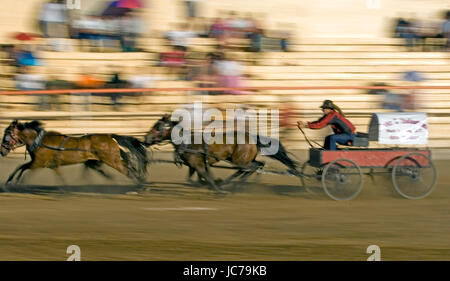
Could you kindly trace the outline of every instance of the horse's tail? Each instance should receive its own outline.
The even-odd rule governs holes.
[[[268,154],[267,156],[273,159],[275,159],[279,161],[289,168],[290,168],[292,172],[296,172],[297,171],[298,163],[289,157],[289,156],[286,150],[280,141],[276,139],[263,136],[258,136],[257,141],[257,146],[259,150],[262,148],[266,147],[270,147],[270,144],[273,144],[274,142],[278,142],[278,149],[276,153],[272,154]],[[261,142],[261,139],[264,139],[264,142]]]
[[[147,155],[147,152],[143,143],[137,139],[133,137],[129,136],[123,136],[112,134],[111,137],[116,140],[119,145],[128,149],[131,154],[135,155],[138,161],[137,167],[129,167],[131,168],[135,168],[137,173],[140,180],[144,178],[147,173],[147,166],[149,162]],[[127,164],[131,164],[130,157],[126,153],[126,152],[121,149],[121,157]]]

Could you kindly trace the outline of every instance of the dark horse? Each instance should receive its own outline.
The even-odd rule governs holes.
[[[148,160],[145,148],[141,142],[135,138],[128,136],[122,136],[111,134],[91,134],[78,137],[73,137],[64,135],[57,132],[45,131],[42,127],[42,123],[38,121],[34,121],[26,123],[21,123],[15,120],[5,129],[0,152],[2,156],[6,156],[10,151],[18,147],[25,145],[27,150],[31,157],[31,161],[19,166],[9,177],[6,184],[9,184],[18,172],[17,183],[26,169],[49,168],[54,170],[62,180],[62,176],[58,168],[61,166],[75,164],[84,163],[86,168],[91,168],[97,171],[104,176],[107,177],[106,173],[99,167],[103,163],[113,168],[139,184],[146,178]],[[127,149],[129,153],[124,150],[123,148]]]
[[[239,176],[243,181],[259,169],[263,167],[265,163],[255,160],[261,148],[267,146],[261,142],[262,136],[257,136],[257,143],[253,144],[249,142],[249,134],[235,131],[234,134],[234,142],[231,144],[226,143],[224,138],[223,144],[213,143],[208,145],[204,144],[176,144],[172,141],[171,136],[173,128],[180,122],[170,120],[170,115],[165,115],[159,120],[156,123],[146,135],[144,141],[145,145],[149,146],[160,143],[164,141],[169,141],[175,147],[175,157],[180,159],[182,163],[189,167],[188,181],[196,171],[200,179],[203,178],[216,190],[219,188],[210,174],[208,167],[213,164],[219,161],[228,161],[236,167],[238,171],[225,180],[222,184],[225,184]],[[289,168],[292,173],[297,174],[297,164],[288,155],[284,147],[279,143],[278,151],[274,154],[268,156],[279,161]],[[245,134],[245,144],[238,144],[237,140],[238,134]]]

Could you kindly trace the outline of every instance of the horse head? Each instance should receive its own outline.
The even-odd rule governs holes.
[[[176,121],[172,121],[170,116],[171,115],[167,114],[162,117],[162,118],[158,120],[146,135],[145,138],[144,142],[146,146],[151,146],[151,145],[159,143],[166,140],[170,140],[171,138],[171,132],[174,127],[180,122]]]
[[[23,126],[24,125],[17,120],[12,121],[5,130],[3,136],[0,151],[0,155],[5,156],[7,156],[11,150],[13,150],[18,147],[22,146],[26,143],[24,143],[19,136],[19,134],[20,130]]]

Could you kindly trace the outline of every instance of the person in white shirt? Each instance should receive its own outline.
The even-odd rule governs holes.
[[[39,66],[22,66],[19,73],[15,77],[16,85],[16,89],[25,91],[32,90],[45,90],[46,88],[47,82],[44,76],[40,74],[40,70]],[[38,95],[38,110],[46,110],[50,109],[49,98],[51,98],[47,95],[42,95]]]
[[[235,88],[241,86],[242,66],[239,62],[230,59],[226,59],[224,54],[220,54],[217,59],[214,63],[215,68],[218,75],[218,81],[219,79],[218,87],[226,87]],[[230,94],[242,94],[241,90],[228,90],[223,93]]]
[[[179,30],[172,31],[166,32],[166,36],[172,46],[181,47],[186,51],[191,44],[190,39],[196,37],[195,33],[188,30],[187,31],[188,25],[186,24],[181,24]]]
[[[44,37],[53,37],[60,38],[67,37],[68,32],[67,25],[67,11],[65,1],[59,0],[53,0],[47,3],[44,3],[41,11],[39,17],[42,32]]]

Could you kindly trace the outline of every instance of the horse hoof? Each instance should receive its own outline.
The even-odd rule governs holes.
[[[230,194],[230,192],[224,190],[218,189],[216,189],[215,192],[215,194],[219,196],[224,197]]]

